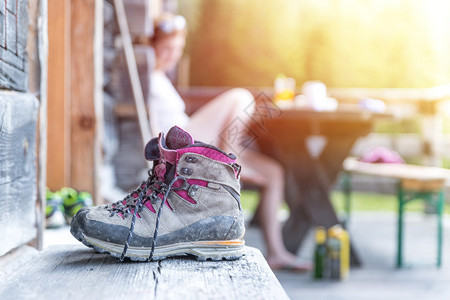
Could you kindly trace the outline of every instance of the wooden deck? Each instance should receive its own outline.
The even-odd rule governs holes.
[[[311,274],[297,274],[285,271],[277,271],[275,274],[288,295],[292,299],[438,299],[450,299],[450,287],[447,282],[450,274],[450,216],[446,217],[444,223],[444,244],[443,265],[441,269],[437,269],[434,265],[436,241],[436,228],[435,215],[427,215],[420,213],[407,213],[406,219],[405,248],[405,255],[406,263],[414,263],[413,267],[400,270],[395,269],[395,254],[396,216],[395,212],[386,213],[356,212],[352,215],[350,227],[353,240],[363,262],[363,267],[356,269],[352,269],[348,280],[344,282],[315,281],[311,278]],[[53,244],[79,244],[69,235],[67,227],[57,230],[47,230],[44,243],[46,247]],[[255,227],[248,227],[246,237],[246,244],[265,251],[260,230]],[[307,260],[311,260],[313,249],[312,236],[310,233],[299,253],[301,258]],[[86,255],[92,255],[92,251],[86,248],[82,253]],[[98,270],[93,270],[96,274],[100,274]],[[104,267],[109,268],[107,263]],[[109,260],[103,259],[105,263]]]
[[[31,253],[30,259],[19,264],[12,260],[14,268],[6,267],[4,273],[0,273],[0,299],[155,299],[209,299],[213,297],[217,299],[289,299],[262,256],[261,252],[254,248],[246,247],[245,254],[241,259],[233,261],[209,261],[201,262],[191,258],[172,258],[154,262],[145,263],[129,262],[119,263],[117,259],[105,254],[100,254],[80,244],[78,245],[54,245],[48,247],[40,253]]]
[[[360,255],[363,264],[362,268],[352,269],[348,280],[344,282],[314,281],[309,274],[294,274],[287,272],[275,272],[275,274],[291,299],[356,299],[450,299],[450,287],[447,282],[450,274],[450,220],[448,216],[444,220],[444,235],[443,264],[440,270],[435,267],[436,243],[437,236],[436,227],[436,215],[408,212],[405,221],[405,265],[412,264],[410,268],[399,270],[395,269],[396,213],[354,212],[350,225],[351,236]],[[300,252],[301,257],[312,260],[313,246],[311,233]],[[250,228],[247,244],[254,245],[250,237],[256,229]]]

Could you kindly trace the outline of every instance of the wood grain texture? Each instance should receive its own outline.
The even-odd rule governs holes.
[[[126,15],[128,22],[129,31],[132,36],[151,36],[153,32],[153,26],[151,12],[151,2],[156,2],[158,1],[140,0],[125,0],[124,3]]]
[[[111,67],[111,81],[108,87],[119,103],[127,103],[135,106],[133,98],[134,97],[126,60],[124,51],[121,49],[116,52],[116,56]],[[137,66],[140,83],[145,100],[147,101],[148,99],[150,83],[150,76],[152,68],[152,63],[151,58],[152,54],[152,50],[150,46],[135,45],[133,48]]]
[[[46,27],[48,22],[41,22],[41,20],[47,20],[47,1],[29,0],[28,3],[29,27],[27,47],[29,71],[28,78],[28,92],[34,95],[38,98],[40,106],[39,111],[38,131],[36,149],[37,147],[38,193],[36,207],[36,225],[38,232],[37,236],[32,245],[39,249],[42,249],[45,213],[45,205],[46,179],[45,177],[46,163],[47,100],[47,58],[48,54],[47,49],[47,38],[48,32]]]
[[[236,261],[202,262],[187,258],[177,258],[164,260],[160,262],[142,263],[129,262],[120,263],[109,255],[99,254],[83,246],[54,246],[45,250],[36,258],[30,261],[4,279],[0,287],[0,299],[12,299],[288,299],[287,295],[259,251],[253,248],[247,247],[245,256]]]
[[[104,93],[103,89],[104,81],[104,62],[105,58],[104,49],[104,5],[105,1],[101,0],[96,0],[95,5],[94,43],[94,101],[96,124],[96,133],[94,139],[94,166],[95,170],[94,177],[94,189],[95,187],[94,201],[95,205],[100,205],[104,204],[104,200],[100,191],[101,171],[103,160],[103,148],[104,128],[105,124],[104,119]]]
[[[0,206],[2,210],[0,221],[0,255],[31,240],[36,237],[35,218],[36,188],[36,168],[35,164],[36,126],[38,111],[38,102],[36,98],[28,93],[6,92],[0,92]]]
[[[0,282],[4,282],[2,281],[24,265],[39,255],[39,251],[35,248],[27,245],[24,245],[9,252],[3,256],[0,257]]]
[[[151,138],[157,136],[159,133],[156,127],[156,122],[151,118],[149,119],[146,110],[146,105],[144,96],[138,71],[136,59],[128,26],[128,23],[123,2],[122,0],[114,0],[114,4],[116,12],[117,20],[119,25],[127,66],[133,93],[133,96],[137,110],[139,126],[142,138],[142,143],[144,147]],[[151,106],[151,102],[148,102],[149,110],[152,111]],[[150,163],[147,164],[150,168]]]
[[[56,190],[70,184],[70,130],[70,68],[69,64],[70,50],[70,27],[69,21],[70,4],[70,0],[48,0],[48,38],[49,42],[48,57],[48,99],[47,120],[48,124],[47,139],[47,186],[52,190]]]
[[[0,88],[21,91],[26,91],[28,88],[28,62],[26,50],[28,27],[28,0],[0,0]]]
[[[48,90],[47,86],[48,80],[48,22],[38,22],[40,19],[44,20],[48,19],[48,1],[39,1],[39,17],[37,20],[38,42],[38,53],[40,65],[40,100],[39,123],[39,135],[37,167],[38,169],[38,194],[36,211],[37,209],[37,227],[38,231],[36,247],[41,251],[43,246],[44,222],[45,214],[46,196],[45,192],[46,188],[47,152],[47,126]]]
[[[71,158],[70,163],[71,176],[70,185],[74,188],[80,190],[85,190],[95,195],[96,184],[95,151],[97,128],[96,110],[94,102],[95,86],[94,44],[96,0],[86,0],[84,1],[71,1],[70,16],[70,28],[71,51],[70,70],[71,86],[70,90],[71,96],[70,119],[70,154]]]

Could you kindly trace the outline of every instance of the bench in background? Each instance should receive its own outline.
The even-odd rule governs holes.
[[[345,160],[343,164],[344,176],[344,184],[343,189],[346,201],[345,208],[347,216],[346,224],[350,215],[351,187],[350,175],[356,174],[392,178],[398,180],[397,190],[398,204],[398,221],[396,265],[398,269],[404,266],[403,255],[403,236],[405,207],[408,202],[415,200],[423,200],[436,210],[438,226],[437,239],[437,254],[436,265],[440,268],[442,261],[442,237],[443,233],[442,222],[442,216],[444,211],[445,193],[445,188],[446,182],[450,177],[450,171],[442,168],[403,164],[371,163],[362,162],[355,158],[350,157]]]

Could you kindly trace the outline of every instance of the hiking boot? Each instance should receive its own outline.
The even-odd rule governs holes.
[[[149,172],[149,177],[124,199],[112,204],[83,209],[78,212],[71,223],[71,233],[84,244],[100,252],[106,252],[122,260],[126,257],[136,261],[159,260],[172,256],[192,255],[199,260],[232,260],[242,256],[244,248],[244,222],[240,200],[239,167],[233,154],[227,154],[216,147],[193,140],[190,134],[178,127],[172,127],[165,138],[163,133],[149,141],[145,148],[145,158],[153,162],[153,167]]]
[[[63,200],[58,193],[54,193],[47,189],[46,194],[46,207],[45,211],[46,221],[46,228],[58,228],[65,225],[63,202]]]
[[[92,197],[90,193],[83,191],[78,193],[75,189],[67,187],[63,187],[59,192],[59,193],[63,200],[64,213],[67,223],[71,223],[73,217],[81,208],[86,207],[92,206],[93,202]]]

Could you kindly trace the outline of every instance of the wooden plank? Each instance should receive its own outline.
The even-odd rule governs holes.
[[[4,91],[0,93],[0,206],[2,210],[0,221],[0,255],[28,242],[36,237],[36,218],[35,214],[36,194],[36,169],[35,165],[36,133],[36,128],[39,104],[36,98],[30,94]]]
[[[362,162],[353,157],[349,157],[344,161],[343,166],[344,170],[351,173],[389,178],[398,179],[404,189],[422,192],[433,192],[442,189],[450,180],[450,171],[447,169],[418,165],[400,164],[378,163],[368,163]]]
[[[157,279],[156,298],[167,299],[278,299],[289,299],[259,250],[247,246],[245,256],[238,260],[234,261],[206,262],[199,262],[194,260],[182,259],[161,260],[159,271],[156,278]]]
[[[144,147],[147,142],[153,137],[158,135],[156,123],[156,120],[147,117],[146,108],[143,92],[139,77],[136,60],[129,30],[123,2],[122,0],[114,0],[114,4],[123,44],[131,84],[135,103],[137,110],[139,126]],[[150,113],[151,111],[151,102],[148,102]]]
[[[39,251],[35,248],[25,245],[23,246],[15,249],[0,257],[0,281],[2,281],[13,273],[38,255]]]
[[[104,18],[104,0],[96,0],[95,5],[94,45],[94,102],[96,125],[96,132],[94,140],[94,184],[95,190],[93,195],[95,200],[94,201],[96,205],[105,204],[100,189],[101,171],[103,160],[103,139],[104,117],[104,104],[103,95],[104,93],[103,88],[104,82],[103,78],[104,74],[104,25],[105,27]]]
[[[435,167],[431,167],[418,165],[400,164],[376,163],[365,163],[353,157],[349,157],[344,161],[343,166],[344,170],[354,173],[376,176],[388,177],[398,179],[404,179],[419,180],[424,182],[428,181],[432,182],[439,181],[443,183],[447,180],[450,180],[450,171],[446,169]]]
[[[28,3],[29,12],[28,13],[29,22],[28,39],[26,44],[26,48],[28,61],[28,91],[35,95],[39,98],[40,92],[40,74],[41,70],[39,58],[38,43],[38,19],[40,12],[39,8],[39,4],[37,0],[29,0]]]
[[[42,219],[37,221],[37,228],[38,232],[37,239],[37,247],[40,251],[43,246],[44,223],[46,202],[46,185],[47,179],[46,175],[47,167],[47,129],[48,119],[47,115],[48,101],[47,95],[48,74],[48,22],[39,22],[39,17],[37,21],[38,39],[38,49],[40,65],[40,101],[39,124],[39,144],[37,165],[38,169],[38,184],[37,217]],[[39,15],[41,19],[48,20],[48,1],[39,1]]]
[[[130,191],[137,187],[135,186],[147,177],[147,162],[144,157],[144,149],[139,142],[141,138],[140,136],[138,124],[135,119],[126,119],[122,118],[118,125],[118,133],[120,142],[116,153],[113,159],[113,163],[115,168],[117,186],[126,191]]]
[[[47,186],[52,190],[56,190],[66,186],[70,185],[70,95],[70,67],[69,63],[70,51],[70,26],[69,22],[70,4],[69,0],[48,0],[48,41],[49,45],[48,54],[48,100],[47,119],[48,123],[47,140]]]
[[[126,103],[131,104],[136,107],[133,97],[133,93],[125,55],[123,48],[117,51],[114,63],[111,67],[111,81],[108,86],[112,94],[117,100],[117,102],[121,104]],[[136,45],[133,47],[137,65],[138,73],[143,94],[145,99],[149,96],[150,76],[152,68],[151,55],[151,46]],[[134,116],[138,116],[136,112]]]
[[[0,0],[0,88],[19,91],[27,91],[28,87],[28,65],[27,54],[25,49],[27,41],[28,25],[28,1],[22,0]]]
[[[156,2],[158,1],[140,0],[125,0],[124,3],[126,15],[128,21],[128,25],[131,36],[151,36],[153,32],[153,26],[151,12],[151,2]]]
[[[0,288],[0,299],[6,299],[103,299],[212,299],[288,299],[287,295],[270,269],[259,250],[247,247],[245,256],[235,261],[201,262],[188,258],[176,258],[164,260],[159,262],[141,263],[131,262],[119,263],[117,259],[105,254],[99,254],[81,245],[51,246],[39,254],[38,258],[28,262],[4,279]]]
[[[95,102],[96,75],[94,55],[95,41],[96,0],[88,0],[86,1],[71,1],[70,16],[70,35],[71,45],[70,74],[71,82],[70,93],[71,97],[70,116],[70,179],[70,185],[74,188],[80,190],[85,190],[93,194],[96,192],[96,163],[95,159],[97,131],[97,121]]]
[[[29,69],[29,92],[39,98],[39,115],[37,145],[38,190],[37,194],[36,217],[36,226],[38,231],[34,246],[39,249],[42,249],[44,225],[46,196],[46,160],[47,152],[46,148],[47,142],[47,68],[48,46],[47,41],[47,22],[40,22],[39,20],[47,20],[47,1],[29,0],[29,32],[27,46]]]

